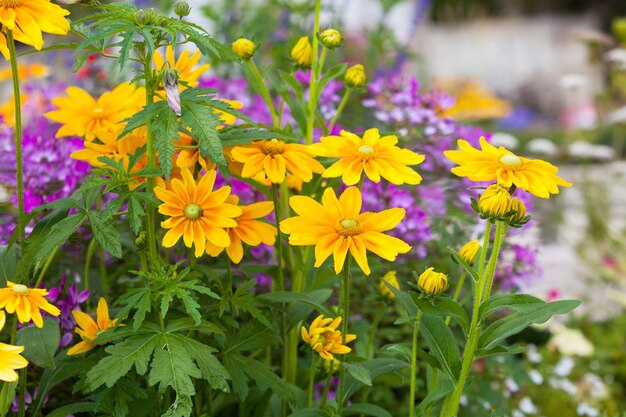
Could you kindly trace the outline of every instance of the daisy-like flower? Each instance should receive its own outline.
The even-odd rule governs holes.
[[[92,140],[97,132],[109,131],[114,132],[120,129],[118,123],[125,119],[130,117],[142,109],[145,103],[145,91],[143,87],[137,88],[133,83],[124,83],[112,90],[104,93],[96,100],[86,91],[78,87],[68,87],[66,96],[54,98],[51,102],[60,109],[45,113],[48,119],[58,122],[64,125],[56,132],[56,137],[73,136],[79,136],[84,137],[88,140]]]
[[[92,317],[85,313],[79,310],[74,310],[72,314],[78,326],[74,331],[81,337],[82,341],[73,346],[67,351],[67,355],[74,355],[87,352],[98,346],[92,342],[97,337],[100,332],[107,330],[111,327],[116,326],[117,319],[110,320],[107,302],[104,298],[100,298],[97,307],[97,321],[94,321]]]
[[[231,240],[225,228],[237,227],[236,217],[242,214],[242,208],[226,202],[231,190],[230,186],[225,186],[213,192],[216,175],[216,170],[209,170],[197,183],[189,170],[185,168],[181,169],[182,180],[177,178],[172,179],[169,189],[160,185],[154,188],[155,195],[164,203],[159,206],[159,213],[171,217],[161,223],[162,227],[168,230],[163,239],[163,247],[173,247],[182,236],[186,247],[190,248],[194,246],[196,257],[200,257],[205,251],[207,241],[216,246],[225,248],[231,245]]]
[[[16,313],[20,323],[28,323],[32,320],[38,328],[43,328],[43,319],[40,309],[54,316],[59,316],[61,312],[58,308],[48,302],[44,297],[48,295],[48,291],[44,289],[33,289],[21,284],[15,284],[8,280],[6,288],[0,289],[0,309],[3,308],[10,314]]]
[[[153,61],[156,68],[160,70],[166,68],[175,68],[178,72],[178,80],[185,82],[190,86],[195,88],[198,84],[198,79],[210,68],[209,64],[202,65],[195,68],[194,67],[199,61],[201,57],[200,51],[197,51],[192,54],[189,50],[183,51],[181,55],[176,60],[172,46],[168,44],[165,54],[165,59],[159,51],[155,51],[153,58]]]
[[[137,129],[118,140],[118,136],[121,131],[119,128],[114,131],[96,132],[94,140],[84,142],[84,149],[78,150],[70,154],[70,158],[87,162],[94,167],[103,167],[107,165],[98,159],[102,157],[110,157],[117,160],[124,159],[127,163],[129,155],[136,153],[137,149],[145,145],[147,140],[145,127]]]
[[[70,27],[69,23],[65,17],[71,13],[48,0],[0,0],[0,24],[6,29],[12,31],[15,39],[26,44],[33,45],[38,51],[42,48],[44,43],[42,35],[42,32],[64,35],[69,31]],[[6,45],[6,40],[0,40],[0,50],[8,61],[9,57],[9,52],[2,44]]]
[[[405,183],[415,185],[421,183],[422,177],[408,166],[419,164],[425,160],[424,156],[396,146],[398,142],[397,137],[391,135],[380,137],[379,130],[374,128],[366,131],[362,138],[352,133],[345,131],[341,131],[339,136],[329,136],[321,137],[321,143],[310,145],[309,149],[314,155],[341,159],[326,169],[322,175],[328,178],[342,177],[343,182],[347,185],[355,185],[360,181],[363,171],[370,180],[376,183],[380,182],[381,177],[392,183],[397,185]]]
[[[327,360],[334,360],[333,354],[344,354],[349,353],[352,349],[343,343],[342,332],[337,329],[342,322],[342,318],[338,317],[334,319],[330,318],[325,318],[322,314],[313,321],[307,330],[305,326],[301,326],[301,335],[304,342],[310,345],[312,349],[316,351],[323,358]],[[352,334],[346,334],[344,343],[348,343],[356,339],[356,335]]]
[[[557,176],[558,168],[551,164],[542,160],[520,157],[501,146],[497,148],[486,141],[484,137],[480,137],[481,150],[475,149],[466,141],[460,138],[457,142],[460,150],[449,150],[444,152],[445,156],[459,166],[452,168],[452,172],[457,176],[466,177],[472,181],[480,182],[497,180],[499,184],[507,188],[513,185],[532,194],[541,198],[549,198],[551,194],[559,194],[558,186],[568,187],[572,184]]]
[[[242,178],[251,178],[262,172],[264,172],[268,179],[273,183],[283,183],[288,169],[293,174],[306,182],[311,181],[313,173],[322,173],[325,169],[318,161],[314,159],[305,145],[299,144],[285,143],[281,140],[277,139],[272,139],[254,142],[244,146],[235,146],[231,152],[231,156],[235,161],[243,163]]]
[[[367,256],[367,249],[389,261],[395,260],[398,254],[406,253],[412,248],[400,239],[381,233],[393,229],[404,218],[405,210],[401,208],[391,208],[377,213],[369,212],[360,213],[362,202],[361,192],[355,187],[348,187],[338,199],[332,188],[327,188],[322,197],[322,204],[307,196],[294,196],[290,198],[290,206],[299,215],[283,220],[280,224],[281,231],[289,235],[289,243],[296,246],[315,245],[315,267],[320,267],[329,256],[334,255],[334,271],[339,274],[343,268],[345,259],[349,252],[366,275],[370,274]]]
[[[18,375],[15,371],[15,369],[20,369],[25,367],[28,365],[28,361],[19,354],[24,351],[24,346],[16,346],[3,343],[0,343],[0,380],[8,382],[13,382],[18,380]],[[4,311],[0,311],[0,331],[3,329],[6,321],[6,315]]]
[[[273,245],[277,234],[276,228],[269,224],[263,222],[256,219],[266,216],[274,210],[273,202],[266,201],[251,204],[247,206],[239,206],[242,210],[242,214],[235,219],[237,223],[236,227],[226,229],[230,238],[231,244],[226,248],[215,246],[211,242],[207,242],[206,251],[210,256],[216,257],[225,250],[229,258],[236,264],[240,262],[243,256],[243,247],[242,242],[250,246],[257,246],[261,244]],[[226,201],[235,205],[239,203],[239,198],[234,195],[230,195]]]

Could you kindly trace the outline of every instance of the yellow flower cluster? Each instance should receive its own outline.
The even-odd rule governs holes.
[[[306,343],[323,358],[327,360],[334,360],[333,354],[345,354],[350,352],[351,348],[344,345],[356,339],[356,334],[345,334],[345,343],[341,331],[337,330],[342,321],[341,316],[334,319],[330,318],[325,318],[320,314],[310,325],[308,331],[305,326],[301,326],[301,335],[304,342]]]

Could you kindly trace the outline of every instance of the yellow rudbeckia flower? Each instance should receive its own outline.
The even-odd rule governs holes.
[[[47,289],[33,288],[29,288],[23,284],[18,284],[8,281],[6,288],[0,289],[0,309],[3,308],[10,314],[16,313],[20,323],[28,323],[32,320],[38,328],[43,328],[43,319],[40,309],[54,316],[60,315],[60,310],[56,307],[48,302],[44,297],[48,295]]]
[[[15,369],[20,369],[25,367],[28,365],[28,361],[19,354],[24,351],[24,346],[16,346],[3,343],[0,343],[0,380],[8,382],[13,382],[18,380],[18,375],[15,371]],[[0,331],[3,329],[6,321],[6,315],[4,311],[0,311]]]
[[[322,197],[322,204],[309,197],[303,196],[294,196],[290,198],[290,206],[299,215],[283,220],[280,224],[281,231],[289,235],[289,243],[294,246],[315,245],[315,267],[320,267],[327,258],[333,255],[335,272],[339,274],[343,268],[345,259],[349,252],[366,275],[371,274],[366,254],[368,250],[389,261],[395,260],[398,254],[406,253],[412,248],[400,239],[381,233],[392,229],[404,218],[405,210],[401,208],[394,208],[375,213],[369,212],[361,213],[362,197],[357,187],[348,187],[338,199],[332,188],[327,188]]]
[[[92,317],[85,313],[79,310],[72,311],[73,316],[78,326],[75,330],[82,340],[67,351],[67,355],[74,355],[87,352],[98,346],[92,342],[101,331],[107,330],[111,327],[115,326],[117,319],[110,320],[108,306],[104,298],[100,298],[97,307],[97,321],[94,321]]]
[[[444,152],[445,156],[459,166],[452,168],[454,174],[461,177],[466,177],[472,181],[481,182],[497,180],[499,184],[507,188],[513,185],[532,194],[541,198],[549,198],[551,194],[559,194],[558,186],[570,187],[572,184],[557,176],[558,168],[551,164],[542,160],[520,157],[501,146],[497,148],[486,141],[484,137],[480,137],[481,150],[475,149],[465,140],[461,139],[457,142],[460,150],[449,150]]]
[[[304,342],[310,345],[312,349],[319,353],[321,357],[327,360],[334,360],[333,354],[344,354],[349,353],[352,349],[344,344],[341,331],[337,330],[342,321],[341,316],[334,319],[330,318],[325,318],[322,314],[313,321],[307,330],[305,326],[301,326],[301,335]],[[346,334],[345,343],[348,343],[356,339],[356,335],[352,334]]]
[[[169,67],[177,70],[179,75],[178,79],[185,82],[192,87],[196,87],[198,84],[198,79],[210,68],[209,64],[202,65],[195,68],[194,67],[199,61],[201,57],[200,51],[195,51],[192,55],[189,50],[184,50],[176,60],[174,51],[171,45],[168,45],[165,54],[165,58],[159,51],[155,51],[153,58],[154,65],[159,70]]]
[[[352,133],[345,131],[341,131],[340,136],[329,136],[321,137],[321,143],[310,145],[309,150],[315,155],[324,157],[341,158],[322,173],[323,177],[332,178],[341,177],[346,185],[355,185],[360,181],[363,171],[370,180],[376,183],[380,182],[381,177],[392,183],[397,185],[405,183],[415,185],[421,183],[422,177],[408,166],[419,164],[425,160],[424,156],[411,151],[397,147],[398,140],[396,136],[389,135],[381,138],[377,128],[366,130],[362,138]]]

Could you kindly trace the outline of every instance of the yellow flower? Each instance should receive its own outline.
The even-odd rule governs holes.
[[[313,173],[321,173],[324,169],[322,165],[311,156],[307,146],[300,144],[294,144],[290,143],[286,144],[283,141],[276,139],[253,142],[244,146],[235,146],[231,151],[231,157],[236,161],[244,164],[241,174],[243,178],[251,178],[262,172],[264,172],[268,179],[273,183],[282,183],[285,178],[287,170],[306,182],[311,181]]]
[[[484,218],[489,218],[503,220],[505,216],[510,210],[509,208],[510,204],[510,194],[505,188],[498,184],[491,184],[480,196],[478,202],[478,207],[481,214]]]
[[[343,38],[340,32],[335,29],[327,29],[321,32],[319,39],[323,46],[329,49],[333,50],[338,47],[343,43]]]
[[[190,86],[195,88],[198,84],[198,78],[210,68],[209,64],[202,65],[194,69],[194,67],[199,61],[201,56],[200,51],[196,51],[192,56],[189,50],[184,50],[177,60],[175,59],[173,47],[169,44],[166,49],[166,54],[165,59],[159,51],[155,51],[153,58],[154,66],[159,70],[166,68],[174,68],[179,72],[178,80],[186,82]]]
[[[418,285],[421,290],[427,294],[433,296],[437,295],[441,293],[447,288],[448,284],[448,279],[446,275],[442,273],[435,272],[433,267],[430,267],[419,276],[418,281]]]
[[[468,265],[473,265],[479,249],[480,249],[480,244],[476,239],[467,243],[459,249],[459,255]]]
[[[137,88],[133,83],[123,83],[111,91],[105,92],[96,100],[86,91],[78,87],[68,87],[67,92],[68,96],[58,97],[52,100],[53,104],[60,109],[47,112],[46,117],[64,125],[56,132],[56,137],[73,136],[83,136],[88,140],[92,140],[96,132],[101,132],[105,131],[114,132],[120,127],[119,122],[134,115],[142,109],[145,103],[145,91],[143,87]]]
[[[296,63],[299,67],[304,68],[310,68],[312,64],[312,47],[309,41],[308,36],[303,36],[297,41],[296,45],[292,48],[291,53],[291,57]]]
[[[456,102],[452,106],[441,113],[441,117],[449,117],[456,121],[467,121],[491,119],[499,119],[507,116],[512,112],[512,107],[510,103],[497,97],[481,84],[475,81],[468,81],[460,84],[453,82],[443,86],[444,90],[449,92],[456,98]]]
[[[323,177],[334,178],[341,176],[345,185],[353,185],[359,183],[363,171],[370,180],[376,183],[380,182],[381,177],[392,183],[397,185],[405,183],[415,185],[421,183],[422,177],[408,166],[419,164],[424,161],[424,156],[396,146],[398,140],[396,136],[389,135],[381,138],[378,129],[373,128],[366,131],[362,138],[352,133],[345,131],[341,131],[341,136],[329,136],[321,137],[321,142],[309,146],[310,152],[317,156],[341,158],[322,173]]]
[[[322,197],[322,204],[307,196],[292,196],[289,204],[298,215],[284,220],[280,223],[281,232],[289,234],[289,244],[296,246],[315,245],[315,267],[320,267],[329,256],[333,255],[335,273],[340,274],[348,251],[366,275],[371,274],[366,254],[368,250],[389,261],[394,261],[398,254],[406,253],[412,248],[400,239],[381,233],[392,229],[404,218],[405,210],[401,208],[392,208],[376,213],[368,212],[360,213],[362,201],[361,193],[357,187],[348,187],[338,199],[332,188],[327,188]]]
[[[184,167],[181,171],[182,179],[173,178],[171,182],[171,190],[159,185],[154,190],[157,198],[164,202],[159,207],[159,213],[171,217],[161,223],[162,227],[168,230],[163,239],[163,246],[168,248],[174,246],[182,236],[186,247],[195,247],[195,256],[199,257],[205,252],[207,240],[213,245],[226,248],[231,244],[229,234],[224,229],[238,226],[234,218],[242,214],[242,209],[226,202],[231,190],[230,186],[225,186],[213,192],[216,175],[215,169],[208,171],[197,183],[190,171]]]
[[[234,53],[241,59],[245,60],[249,60],[254,54],[256,46],[251,40],[244,38],[240,38],[231,44],[231,48]]]
[[[0,380],[8,382],[13,382],[18,380],[18,375],[15,371],[15,369],[20,369],[25,367],[28,365],[28,361],[19,354],[24,351],[24,346],[16,346],[3,343],[0,343]],[[0,331],[3,329],[6,321],[6,316],[4,311],[0,311]]]
[[[237,224],[236,227],[226,229],[229,235],[231,243],[227,248],[219,247],[207,241],[206,252],[211,256],[218,256],[221,252],[225,250],[229,258],[236,264],[240,262],[243,256],[243,247],[242,242],[250,246],[257,246],[261,244],[273,245],[277,234],[276,228],[269,224],[260,221],[256,219],[266,216],[274,210],[273,202],[265,201],[251,204],[247,206],[239,206],[242,210],[242,214],[235,219]],[[226,201],[237,206],[239,200],[237,196],[231,195]]]
[[[341,316],[334,319],[330,318],[325,318],[321,314],[310,324],[308,332],[305,326],[301,326],[301,335],[304,342],[310,345],[312,349],[319,353],[321,357],[327,360],[334,360],[333,354],[344,354],[349,353],[352,349],[344,344],[341,331],[337,330],[342,320]],[[352,334],[345,334],[345,343],[348,343],[356,339],[356,335]]]
[[[18,76],[19,80],[24,81],[28,80],[32,78],[43,78],[48,76],[50,72],[50,68],[48,66],[38,63],[26,65],[18,65]],[[11,68],[7,68],[0,71],[0,82],[11,79],[12,77],[12,73]],[[0,42],[2,42],[2,36],[0,33]]]
[[[38,51],[42,48],[44,43],[42,35],[42,32],[64,35],[69,31],[70,27],[69,23],[65,17],[71,13],[48,0],[0,0],[0,23],[4,29],[11,30],[16,40],[34,46]],[[9,60],[8,51],[4,51],[4,48],[1,48],[6,59]]]
[[[78,326],[75,330],[82,340],[67,351],[67,355],[74,355],[87,352],[98,346],[92,342],[97,337],[100,332],[108,330],[111,327],[115,326],[117,319],[110,320],[108,306],[104,298],[100,298],[97,307],[97,321],[94,321],[92,317],[85,313],[79,310],[72,311],[73,316]]]
[[[351,88],[357,88],[361,87],[365,84],[366,80],[365,70],[363,65],[357,64],[347,69],[344,77],[344,81],[347,86]]]
[[[510,201],[509,206],[509,212],[516,212],[510,215],[507,221],[510,225],[515,226],[521,225],[521,224],[525,223],[524,219],[526,216],[526,208],[523,202],[514,196]]]
[[[0,51],[6,60],[10,60],[10,52],[8,48],[7,40],[5,34],[0,31]]]
[[[16,313],[20,323],[28,323],[32,320],[35,325],[39,328],[43,328],[43,320],[40,309],[54,316],[60,315],[60,310],[56,307],[48,302],[44,297],[48,295],[48,291],[44,289],[33,289],[21,284],[15,284],[8,280],[6,288],[0,289],[0,309],[3,308],[10,314]]]
[[[445,156],[460,166],[452,168],[452,172],[458,176],[465,177],[472,181],[480,182],[497,180],[499,184],[507,188],[513,185],[542,198],[547,198],[552,194],[559,194],[558,186],[570,187],[572,184],[557,176],[558,168],[549,163],[542,160],[528,159],[516,155],[502,147],[497,148],[487,142],[484,137],[480,137],[481,150],[473,148],[466,140],[458,139],[459,150],[444,151]]]
[[[15,123],[15,97],[11,96],[8,101],[0,105],[0,115],[2,116],[3,122],[6,126],[14,127]],[[29,101],[29,96],[25,95],[21,95],[21,105],[23,106]]]
[[[396,276],[396,271],[388,271],[379,282],[379,289],[382,296],[392,300],[396,298],[396,295],[388,288],[387,284],[398,290],[400,289],[400,285]]]

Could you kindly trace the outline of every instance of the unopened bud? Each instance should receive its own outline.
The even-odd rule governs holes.
[[[174,8],[174,13],[181,18],[189,15],[191,10],[191,8],[188,3],[183,0],[179,0],[176,4]]]
[[[388,271],[379,282],[379,289],[382,296],[391,300],[395,299],[396,295],[389,289],[388,285],[396,289],[400,288],[396,275],[396,271]]]
[[[435,272],[433,267],[430,267],[419,276],[418,281],[418,285],[421,290],[428,295],[435,296],[440,294],[447,288],[448,284],[448,279],[446,275],[439,272]]]
[[[163,81],[167,100],[168,104],[171,109],[177,116],[181,116],[181,109],[180,94],[178,84],[178,73],[176,69],[166,69],[162,71],[163,75]]]
[[[333,50],[338,47],[343,43],[343,38],[340,32],[334,29],[326,29],[320,34],[319,39],[323,46],[329,49]]]
[[[234,53],[242,60],[248,60],[254,55],[256,47],[254,43],[250,40],[245,38],[240,38],[231,44],[231,48]]]
[[[481,217],[499,220],[502,220],[509,211],[510,199],[510,194],[504,187],[498,184],[492,184],[481,194],[478,203],[478,207]]]
[[[361,87],[365,84],[366,80],[365,70],[363,65],[357,64],[347,69],[344,79],[345,84],[350,88],[357,88]]]
[[[462,247],[461,247],[459,251],[459,255],[468,265],[473,265],[479,249],[480,249],[480,244],[476,239],[467,243]]]
[[[304,68],[310,68],[312,64],[312,47],[309,41],[308,36],[302,36],[298,41],[291,51],[291,57],[296,63],[299,67]]]
[[[526,215],[526,208],[523,202],[514,196],[510,201],[509,208],[509,215],[507,223],[511,226],[516,227],[520,227],[529,221],[530,217]]]

